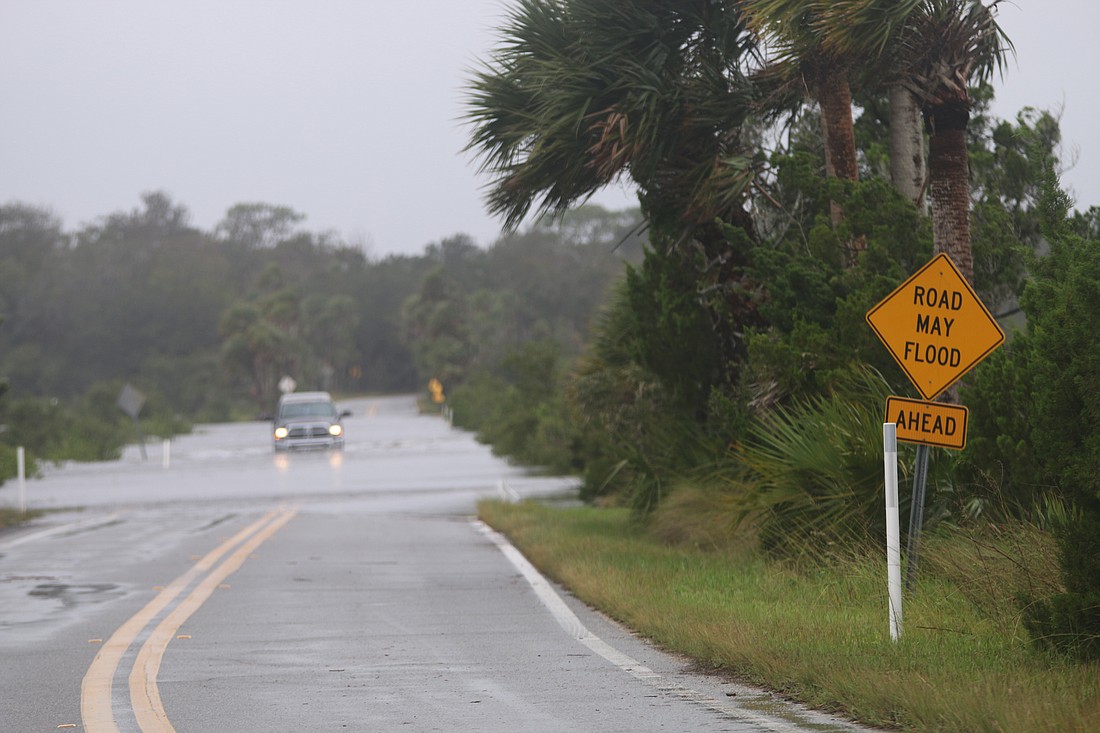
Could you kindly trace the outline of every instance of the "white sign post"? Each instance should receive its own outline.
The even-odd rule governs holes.
[[[896,425],[892,423],[883,423],[886,508],[889,620],[891,639],[896,642],[900,637],[902,629],[902,586],[898,489],[897,444]]]
[[[127,382],[121,390],[116,402],[117,406],[124,412],[132,418],[143,461],[147,459],[145,439],[140,426],[139,416],[146,399],[143,393]]]

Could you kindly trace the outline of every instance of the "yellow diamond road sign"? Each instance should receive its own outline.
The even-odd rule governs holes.
[[[940,253],[865,314],[867,321],[923,397],[928,400],[934,399],[1004,342],[1005,334],[947,254]]]

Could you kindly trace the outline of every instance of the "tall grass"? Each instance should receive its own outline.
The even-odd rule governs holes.
[[[23,523],[42,515],[43,512],[36,510],[28,510],[25,514],[18,509],[7,507],[0,507],[0,530]]]
[[[889,640],[885,592],[885,560],[872,554],[829,567],[769,563],[758,553],[733,543],[723,552],[657,541],[625,511],[587,508],[560,510],[530,504],[511,506],[485,502],[479,507],[483,519],[509,536],[534,563],[581,598],[669,649],[690,655],[704,665],[771,688],[818,707],[842,712],[867,723],[927,731],[1094,731],[1100,727],[1100,674],[1096,665],[1077,665],[1033,651],[1013,618],[1011,592],[990,595],[989,606],[974,602],[969,583],[986,570],[979,563],[963,578],[937,571],[926,573],[905,605],[905,633],[897,645]],[[937,567],[966,568],[969,540],[944,538],[928,545],[928,555],[938,557]]]

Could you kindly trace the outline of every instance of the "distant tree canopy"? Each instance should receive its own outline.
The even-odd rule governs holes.
[[[221,419],[270,411],[278,380],[286,373],[303,386],[347,392],[415,390],[430,377],[462,378],[430,355],[456,338],[477,349],[456,362],[465,367],[536,334],[564,338],[577,350],[609,282],[621,273],[621,255],[614,250],[638,217],[589,207],[560,222],[537,224],[484,249],[461,235],[427,246],[420,256],[392,256],[374,261],[328,234],[319,235],[297,229],[304,216],[287,207],[252,202],[233,206],[212,233],[192,227],[187,209],[162,192],[151,192],[132,211],[109,214],[75,232],[66,232],[51,211],[15,202],[0,207],[0,372],[11,381],[11,399],[36,398],[78,399],[98,384],[131,381],[174,413],[193,419]],[[463,323],[452,333],[429,313],[432,297],[441,311]]]

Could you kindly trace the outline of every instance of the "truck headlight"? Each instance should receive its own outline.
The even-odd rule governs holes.
[[[287,437],[289,433],[288,429],[281,426],[274,429],[274,435],[276,439],[283,439]]]
[[[334,437],[338,437],[342,435],[342,426],[338,424],[334,424],[329,427],[329,433]]]

